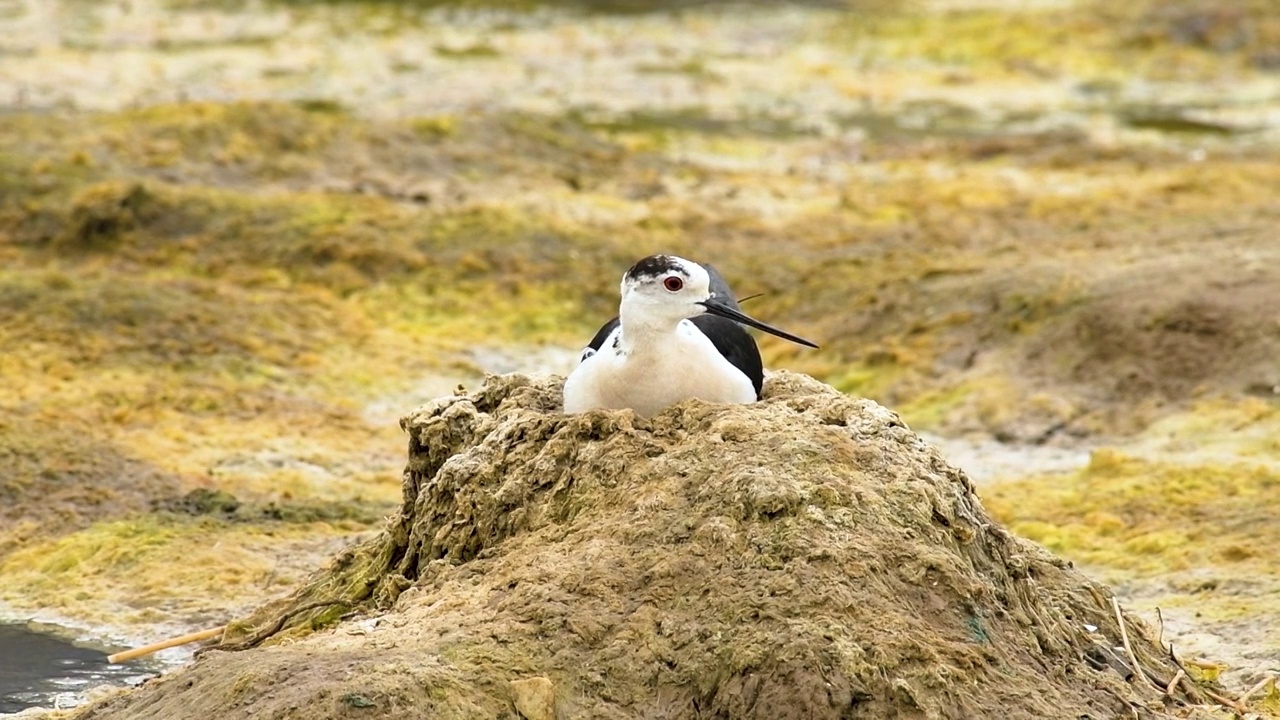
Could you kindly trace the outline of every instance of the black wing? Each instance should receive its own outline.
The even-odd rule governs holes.
[[[757,400],[761,399],[763,376],[763,365],[757,344],[745,328],[731,320],[708,314],[692,317],[691,322],[711,340],[717,351],[751,380],[756,392]],[[599,351],[609,336],[620,325],[619,320],[616,316],[601,327],[588,346],[592,353]]]
[[[714,297],[718,299],[735,310],[741,310],[737,300],[733,294],[726,281],[716,268],[708,264],[699,263],[707,272],[710,278],[709,288]]]
[[[738,323],[728,319],[712,315],[705,314],[691,318],[691,322],[708,337],[721,355],[750,379],[756,392],[756,400],[762,399],[763,370],[762,359],[756,342],[746,330]]]
[[[756,391],[757,400],[761,399],[763,376],[763,365],[757,344],[744,327],[734,321],[712,315],[703,314],[690,320],[708,337],[721,355],[750,379]],[[723,276],[712,265],[700,263],[710,276],[710,289],[716,298],[737,311],[742,309]]]
[[[620,324],[620,319],[615,316],[599,329],[588,345],[591,350],[598,352],[607,338]]]

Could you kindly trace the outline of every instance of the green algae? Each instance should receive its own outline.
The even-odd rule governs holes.
[[[587,128],[611,134],[642,134],[660,137],[672,133],[689,133],[717,136],[748,136],[784,140],[815,135],[815,130],[802,127],[786,117],[746,116],[717,117],[706,108],[690,107],[677,110],[661,112],[649,110],[639,110],[613,116],[570,114],[570,118]]]
[[[1280,461],[1280,405],[1273,394],[1265,398],[1248,397],[1241,400],[1201,399],[1182,412],[1157,420],[1142,432],[1138,446],[1148,453],[1177,453],[1215,457],[1233,457],[1245,462],[1272,464]]]
[[[471,45],[457,47],[437,46],[434,51],[436,55],[446,58],[464,60],[469,59],[498,57],[502,54],[490,44],[478,43]]]
[[[273,3],[292,7],[329,4],[395,8],[399,6],[408,6],[413,9],[426,8],[441,8],[462,10],[475,9],[526,12],[549,8],[561,8],[587,13],[618,14],[624,15],[658,13],[722,6],[730,8],[747,8],[754,4],[766,4],[764,0],[269,0]],[[242,7],[245,0],[165,0],[179,7],[199,7],[203,6],[226,7]],[[847,4],[842,0],[792,0],[795,5],[819,7],[843,7]]]
[[[46,536],[70,532],[115,513],[145,511],[152,497],[171,491],[181,483],[180,478],[131,456],[125,446],[102,434],[93,420],[76,411],[59,413],[35,411],[11,390],[5,393],[0,411],[0,456],[7,470],[0,486],[0,519],[0,556]],[[50,384],[66,385],[76,376],[73,365],[65,364],[51,369]]]
[[[459,126],[459,120],[455,116],[447,115],[439,115],[414,118],[410,122],[410,126],[419,137],[430,140],[438,140],[450,137],[458,132]]]
[[[1135,597],[1134,603],[1151,617],[1172,619],[1185,626],[1192,623],[1201,637],[1218,638],[1210,643],[1185,641],[1202,653],[1230,663],[1236,682],[1253,683],[1255,658],[1271,656],[1277,650],[1273,632],[1280,620],[1274,598],[1280,590],[1275,552],[1280,468],[1228,455],[1211,465],[1208,457],[1193,455],[1181,461],[1175,453],[1160,459],[1141,459],[1110,450],[1095,451],[1088,466],[1077,473],[999,483],[983,489],[984,504],[1016,533],[1035,540]],[[1212,680],[1227,665],[1211,664]],[[1277,706],[1268,699],[1262,708],[1274,714]]]
[[[707,241],[721,248],[731,271],[765,292],[759,312],[812,314],[851,287],[860,289],[853,303],[874,319],[851,331],[829,321],[796,327],[825,338],[825,357],[819,360],[767,346],[766,356],[829,377],[848,390],[922,407],[956,381],[938,382],[938,365],[976,334],[1031,338],[1091,304],[1091,284],[1069,274],[1046,272],[1042,288],[1006,278],[1019,259],[997,232],[1012,211],[1030,204],[1032,220],[1020,220],[1022,245],[1067,254],[1087,246],[1091,234],[1121,218],[1138,226],[1174,209],[1211,214],[1217,202],[1262,203],[1245,188],[1266,186],[1276,171],[1266,164],[1231,161],[1227,165],[1191,168],[1172,163],[1146,171],[1141,189],[1108,182],[1097,191],[1059,203],[1050,195],[1014,189],[1000,179],[1004,162],[924,185],[910,178],[922,168],[899,162],[905,181],[895,186],[856,180],[843,193],[859,202],[834,213],[771,228],[748,218],[700,219],[673,202],[639,227],[565,220],[554,207],[517,208],[493,202],[453,208],[412,208],[392,197],[309,191],[251,194],[230,187],[206,188],[200,155],[223,165],[238,136],[255,140],[229,167],[248,178],[308,178],[332,147],[378,147],[396,132],[333,111],[270,103],[163,107],[126,113],[123,121],[95,122],[86,146],[65,154],[98,157],[89,168],[71,162],[56,186],[7,201],[9,248],[34,260],[61,246],[109,254],[93,262],[124,261],[167,271],[147,271],[156,305],[192,306],[197,322],[185,325],[121,290],[101,299],[103,308],[132,307],[116,320],[107,315],[102,334],[129,337],[127,327],[171,322],[182,348],[207,346],[214,355],[267,355],[276,367],[291,366],[307,346],[331,346],[339,333],[358,343],[376,327],[393,326],[412,344],[436,338],[453,350],[478,337],[557,343],[594,330],[577,319],[583,311],[609,312],[611,283],[583,284],[601,265],[623,267],[641,247],[694,253]],[[619,178],[629,172],[622,146],[590,139],[592,127],[516,114],[482,126],[428,119],[430,142],[442,148],[492,139],[493,132],[529,151],[526,162],[557,184],[567,168],[577,178],[606,163]],[[117,136],[123,126],[136,136],[192,137],[164,166],[185,168],[179,181],[108,179],[125,164],[147,174],[154,156]],[[212,310],[229,296],[233,307],[263,309],[229,321],[254,333],[201,340],[177,332],[217,327]],[[825,270],[807,279],[806,267],[772,250],[767,238],[797,237]],[[939,234],[928,251],[895,249],[920,221]],[[932,286],[949,293],[960,310],[931,317]],[[291,343],[282,336],[255,337],[258,330],[290,333],[292,327],[313,328]],[[857,238],[858,263],[840,263],[846,238]],[[79,294],[109,283],[101,276],[61,292]],[[1148,208],[1150,191],[1164,191],[1165,206]],[[798,287],[807,304],[795,309],[786,298]],[[54,272],[71,278],[79,271],[61,261]],[[898,358],[889,364],[875,359],[885,346]],[[610,183],[590,192],[599,197],[616,191]],[[947,225],[956,211],[969,215],[958,225]],[[1069,216],[1077,226],[1057,225]]]
[[[1276,470],[1247,464],[1209,465],[1164,464],[1127,457],[1114,451],[1095,451],[1087,468],[1072,477],[1034,478],[996,485],[984,493],[987,506],[1016,532],[1043,543],[1054,551],[1085,564],[1124,570],[1130,576],[1148,576],[1200,568],[1226,568],[1229,574],[1259,572],[1274,573],[1273,556],[1266,550],[1280,539],[1272,519],[1280,508],[1276,491],[1280,486],[1280,474]]]
[[[922,429],[931,429],[941,426],[949,414],[953,413],[965,403],[974,392],[974,388],[962,383],[952,387],[945,387],[921,394],[899,407],[898,411],[911,426]]]
[[[168,167],[190,163],[212,163],[217,166],[242,168],[253,174],[266,177],[282,177],[313,165],[312,155],[326,149],[335,140],[348,116],[341,106],[331,101],[303,100],[290,103],[255,103],[156,105],[98,118],[99,142],[119,158],[146,167]]]
[[[189,519],[161,513],[103,522],[54,540],[35,542],[0,559],[0,573],[7,579],[0,591],[1,600],[19,607],[39,607],[46,611],[76,617],[85,622],[167,622],[223,604],[237,604],[293,584],[309,569],[276,563],[261,553],[268,545],[301,547],[336,534],[333,526],[323,522],[260,528],[205,518]]]
[[[1247,72],[1266,67],[1269,50],[1280,37],[1280,22],[1276,22],[1273,2],[1258,0],[1234,4],[1230,10],[1197,0],[1182,0],[1173,3],[1148,1],[1120,5],[1102,2],[1071,3],[1067,7],[989,8],[961,8],[940,12],[895,12],[874,14],[871,19],[851,18],[835,26],[832,37],[845,42],[872,42],[880,53],[903,59],[924,60],[942,69],[958,69],[999,76],[1068,74],[1098,79],[1139,76],[1155,79],[1217,76],[1225,71]]]
[[[295,524],[318,523],[334,523],[350,527],[372,527],[384,518],[387,506],[385,502],[371,503],[361,498],[325,502],[321,501],[284,499],[265,502],[244,502],[225,490],[202,487],[176,498],[154,500],[154,510],[194,516],[213,516],[222,520],[243,523],[262,523],[266,521]]]

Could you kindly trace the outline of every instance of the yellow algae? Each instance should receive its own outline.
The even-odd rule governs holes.
[[[1280,37],[1280,23],[1274,20],[1274,5],[1265,0],[1240,3],[1229,11],[1194,1],[1162,3],[1150,0],[1122,5],[1102,2],[1074,2],[1065,7],[1036,7],[966,8],[929,12],[911,11],[878,14],[869,19],[861,16],[840,24],[833,37],[839,41],[872,43],[879,53],[901,60],[924,60],[946,68],[961,68],[990,77],[1004,74],[1045,75],[1064,73],[1094,77],[1130,77],[1136,74],[1153,78],[1215,77],[1225,71],[1246,72],[1265,61],[1268,46]]]
[[[1172,625],[1166,639],[1176,643],[1182,657],[1204,656],[1229,660],[1197,675],[1210,680],[1229,669],[1233,685],[1254,684],[1257,659],[1277,652],[1273,629],[1280,625],[1280,611],[1273,599],[1280,593],[1280,570],[1274,550],[1280,534],[1275,518],[1280,510],[1280,470],[1230,459],[1207,465],[1203,456],[1191,455],[1180,463],[1177,453],[1146,461],[1111,450],[1098,450],[1086,468],[1076,473],[1003,482],[982,488],[983,503],[1014,532],[1037,541],[1129,595],[1132,605],[1150,619]]]
[[[931,429],[939,426],[946,417],[964,404],[975,391],[974,387],[965,382],[952,387],[943,387],[920,394],[898,407],[898,411],[910,426],[921,429]]]
[[[1130,457],[1111,450],[1094,451],[1088,467],[1073,476],[1029,479],[997,484],[984,490],[984,501],[993,513],[1017,532],[1036,540],[1067,557],[1089,565],[1121,569],[1136,577],[1199,567],[1238,567],[1234,572],[1275,572],[1274,557],[1258,550],[1280,541],[1280,528],[1272,520],[1280,510],[1280,471],[1245,464],[1187,465],[1153,462]]]
[[[882,365],[858,364],[838,370],[829,370],[827,374],[831,385],[842,392],[854,395],[866,396],[876,394],[888,386],[892,379],[893,373]]]
[[[118,154],[138,157],[144,166],[171,166],[185,160],[210,159],[218,164],[247,165],[260,172],[271,174],[298,167],[291,162],[313,167],[315,161],[308,158],[332,142],[343,120],[343,113],[330,107],[295,103],[185,103],[151,106],[98,117],[101,142]]]
[[[1153,451],[1187,453],[1201,453],[1219,457],[1229,454],[1245,459],[1264,462],[1280,461],[1280,402],[1268,397],[1248,397],[1241,399],[1222,397],[1212,397],[1199,400],[1186,410],[1157,420],[1144,430],[1139,440],[1140,447]],[[1259,394],[1269,390],[1266,386],[1259,384]]]
[[[402,460],[388,445],[392,428],[360,428],[345,436],[340,430],[315,423],[301,426],[278,417],[245,423],[216,418],[197,420],[174,415],[170,424],[130,428],[117,434],[117,445],[158,468],[215,483],[235,495],[262,498],[304,498],[322,501],[376,502],[389,509],[397,498],[395,477]]]
[[[301,579],[309,570],[307,553],[324,546],[328,539],[347,535],[353,528],[320,523],[255,527],[212,520],[149,515],[98,524],[55,540],[31,544],[0,559],[0,599],[13,607],[62,614],[90,622],[125,623],[155,623],[181,621],[196,614],[219,613],[208,620],[215,623],[226,607],[246,607],[278,593]],[[282,564],[275,559],[286,546],[299,556]]]
[[[460,120],[456,117],[451,115],[436,115],[434,116],[425,116],[412,119],[409,124],[412,130],[420,137],[431,140],[440,140],[453,135],[458,132]]]

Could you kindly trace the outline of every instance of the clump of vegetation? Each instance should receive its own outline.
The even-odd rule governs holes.
[[[1076,474],[1024,479],[990,486],[982,492],[985,505],[1015,533],[1032,539],[1141,598],[1138,604],[1151,613],[1192,618],[1202,631],[1216,632],[1235,644],[1243,621],[1260,630],[1250,631],[1247,640],[1254,654],[1278,651],[1269,629],[1280,623],[1280,614],[1271,599],[1280,591],[1280,565],[1273,550],[1280,537],[1274,518],[1280,510],[1280,473],[1274,464],[1251,462],[1242,458],[1217,464],[1143,460],[1110,450],[1095,451],[1088,466]],[[1258,679],[1248,666],[1231,668],[1241,680],[1254,684]],[[1210,666],[1215,674],[1224,666]]]
[[[836,26],[835,38],[874,43],[879,51],[901,58],[923,59],[952,70],[962,69],[989,75],[1053,75],[1090,77],[1093,81],[1141,76],[1156,80],[1216,77],[1223,74],[1275,69],[1275,48],[1280,40],[1280,27],[1271,0],[1248,0],[1227,5],[1201,0],[1153,1],[1119,4],[1095,1],[1022,9],[962,6],[940,12],[923,9],[908,3],[867,16],[855,14]]]
[[[1016,532],[1040,542],[1067,557],[1092,566],[1117,568],[1141,575],[1170,574],[1197,568],[1266,575],[1274,574],[1272,554],[1266,550],[1280,540],[1280,529],[1268,520],[1280,511],[1280,472],[1263,465],[1184,465],[1155,463],[1100,449],[1086,468],[1071,477],[1035,478],[1000,484],[983,493],[987,506]]]
[[[334,536],[367,528],[359,523],[326,521],[235,523],[210,517],[190,518],[161,512],[102,522],[54,539],[34,540],[0,559],[0,572],[5,578],[0,600],[17,607],[38,607],[44,612],[103,626],[128,627],[150,635],[172,623],[218,623],[232,607],[247,610],[260,598],[280,594],[303,579],[313,569],[315,560],[331,548]]]
[[[542,716],[813,718],[924,716],[940,718],[1121,714],[1140,706],[1153,717],[1211,718],[1202,686],[1174,679],[1178,668],[1141,623],[1125,618],[1111,593],[987,518],[969,481],[879,405],[845,396],[802,375],[770,377],[762,404],[688,403],[648,420],[626,411],[558,415],[562,380],[496,375],[473,393],[438,400],[401,421],[410,437],[404,503],[382,534],[342,554],[289,597],[230,627],[219,648],[179,674],[86,709],[83,717],[127,718],[143,707],[249,708],[250,717],[269,717],[285,708],[316,718],[340,718],[349,711],[332,698],[352,696],[397,718],[499,716],[525,704],[518,691],[535,676],[549,690]],[[311,628],[343,619],[359,631],[312,633]],[[268,668],[275,683],[239,682]]]

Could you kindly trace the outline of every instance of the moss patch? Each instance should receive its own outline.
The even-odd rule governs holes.
[[[0,572],[5,578],[0,600],[17,607],[37,607],[46,612],[110,626],[149,627],[148,634],[161,634],[169,624],[218,623],[228,607],[246,606],[287,589],[304,577],[317,559],[316,553],[332,547],[335,531],[350,533],[363,526],[348,524],[336,527],[320,524],[250,526],[211,519],[191,519],[168,515],[144,515],[97,524],[54,540],[31,544],[0,559]],[[287,559],[279,560],[284,549]]]
[[[1267,520],[1280,510],[1280,473],[1267,468],[1248,466],[1194,466],[1164,465],[1127,457],[1113,451],[1095,451],[1087,468],[1071,478],[1033,479],[997,485],[985,494],[987,505],[1016,531],[1080,562],[1122,569],[1141,575],[1223,566],[1271,573],[1269,547],[1280,539],[1280,529]]]
[[[1280,539],[1273,519],[1280,508],[1280,468],[1237,460],[1215,465],[1147,461],[1105,449],[1095,452],[1088,467],[1077,474],[1000,483],[983,491],[985,505],[1016,532],[1039,542],[1126,590],[1152,618],[1162,611],[1178,631],[1199,630],[1188,642],[1199,652],[1216,656],[1229,651],[1233,678],[1239,684],[1256,682],[1253,658],[1279,653],[1273,630],[1280,625],[1280,612],[1273,599],[1280,590],[1280,568],[1272,549]]]

